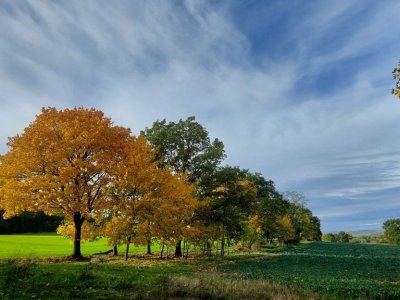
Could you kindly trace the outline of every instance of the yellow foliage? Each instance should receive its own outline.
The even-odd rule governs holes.
[[[285,215],[278,218],[278,222],[280,229],[280,235],[282,239],[286,241],[291,240],[295,238],[295,230],[291,219],[290,216],[286,215]]]
[[[19,213],[24,210],[36,211],[41,210],[49,214],[60,213],[72,217],[75,212],[79,212],[84,219],[94,209],[104,204],[104,189],[113,180],[116,166],[122,161],[127,144],[131,139],[129,129],[114,126],[109,118],[104,117],[102,112],[94,109],[76,108],[57,111],[55,108],[43,108],[41,112],[31,124],[24,130],[23,134],[10,138],[8,144],[10,151],[0,158],[0,180],[3,184],[0,189],[1,197],[0,206],[5,209],[5,216],[9,217]]]

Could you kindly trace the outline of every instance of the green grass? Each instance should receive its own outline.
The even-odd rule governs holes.
[[[182,264],[178,264],[167,261],[157,261],[149,263],[145,260],[141,261],[134,259],[127,263],[121,261],[102,263],[77,262],[73,263],[64,262],[58,263],[37,262],[30,260],[5,260],[0,263],[0,299],[7,299],[131,299],[146,297],[157,298],[162,292],[160,284],[166,281],[162,278],[165,274],[169,276],[178,275],[184,275],[190,272],[190,268]]]
[[[262,252],[252,253],[237,253],[224,257],[217,256],[207,257],[192,256],[187,259],[159,259],[157,255],[151,256],[133,256],[125,263],[122,253],[116,258],[110,255],[101,255],[91,262],[71,262],[59,257],[70,255],[72,248],[70,241],[54,234],[0,236],[0,299],[125,299],[207,299],[333,299],[400,299],[400,247],[388,245],[309,243],[293,247],[266,247]],[[94,242],[85,242],[82,246],[83,254],[87,256],[110,249],[105,239]],[[132,247],[132,253],[145,253],[146,247]],[[159,250],[156,245],[152,247],[156,255]]]
[[[72,253],[73,246],[72,241],[54,233],[42,233],[38,234],[29,234],[7,235],[0,235],[0,258],[25,257],[53,257],[66,256]],[[107,239],[103,238],[93,242],[89,241],[82,241],[81,249],[83,256],[88,256],[93,254],[109,250],[113,247],[107,245]],[[146,253],[146,246],[137,246],[131,245],[129,253]],[[151,250],[159,251],[159,245],[154,245]],[[118,251],[125,252],[125,246],[121,246]]]
[[[288,251],[276,256],[265,257],[255,260],[220,266],[220,270],[228,274],[234,274],[243,278],[265,280],[271,282],[293,286],[338,298],[369,298],[400,299],[400,247],[387,245],[353,244],[311,243],[306,245],[292,248]]]

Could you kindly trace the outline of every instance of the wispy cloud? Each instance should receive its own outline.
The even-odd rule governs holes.
[[[105,111],[116,123],[131,127],[135,134],[158,118],[176,120],[194,114],[213,136],[222,139],[226,145],[229,163],[260,172],[276,181],[279,190],[297,190],[304,193],[315,213],[321,217],[323,228],[329,230],[380,222],[400,207],[394,199],[399,196],[399,153],[398,124],[400,117],[400,104],[390,96],[391,70],[399,58],[400,38],[396,32],[399,2],[319,1],[218,3],[205,1],[0,1],[0,118],[2,122],[0,152],[6,152],[6,137],[17,134],[31,121],[42,106],[64,107],[77,105],[94,106]],[[369,221],[378,208],[380,216],[378,221]]]

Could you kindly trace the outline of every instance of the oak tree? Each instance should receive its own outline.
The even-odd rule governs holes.
[[[9,151],[4,155],[0,157],[0,180],[3,184],[0,189],[0,206],[5,209],[5,216],[9,217],[18,214],[23,211],[43,211],[48,214],[63,214],[68,221],[73,223],[75,228],[73,258],[81,258],[81,233],[82,225],[97,209],[101,209],[107,206],[106,195],[105,191],[115,179],[115,171],[124,159],[127,146],[131,141],[130,130],[113,124],[110,118],[104,116],[103,112],[93,109],[80,108],[58,110],[54,108],[43,108],[41,112],[31,124],[25,128],[23,133],[10,138],[8,143]]]
[[[187,182],[185,174],[172,172],[170,168],[160,168],[154,152],[147,143],[146,139],[140,135],[129,146],[125,161],[116,172],[116,178],[109,187],[109,194],[108,203],[110,208],[103,211],[101,215],[112,215],[111,222],[106,223],[105,234],[113,245],[123,243],[127,245],[125,258],[127,258],[130,243],[141,244],[149,244],[154,237],[164,242],[171,240],[176,242],[183,235],[181,223],[182,219],[190,218],[197,206],[197,201],[194,197],[194,187]]]
[[[202,187],[207,186],[214,176],[218,166],[225,157],[223,143],[217,139],[211,141],[207,131],[202,125],[195,121],[195,117],[191,116],[184,120],[180,119],[177,123],[164,120],[154,122],[151,128],[146,128],[143,133],[151,144],[158,149],[157,158],[162,161],[161,165],[171,167],[174,172],[183,173],[188,173],[188,182],[196,184],[198,197],[203,198],[206,193]],[[180,239],[176,245],[175,256],[182,256],[181,241]],[[182,219],[182,227],[188,226],[189,220]]]

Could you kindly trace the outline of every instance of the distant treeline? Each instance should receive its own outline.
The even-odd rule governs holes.
[[[326,242],[339,243],[390,243],[384,234],[375,232],[374,233],[358,235],[351,235],[353,234],[347,232],[341,231],[342,232],[334,233],[327,233],[322,235],[322,240]]]
[[[41,232],[55,232],[57,228],[62,222],[63,218],[59,216],[48,216],[42,212],[25,212],[17,216],[7,219],[3,218],[4,211],[0,210],[0,234],[30,233]]]

